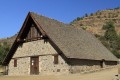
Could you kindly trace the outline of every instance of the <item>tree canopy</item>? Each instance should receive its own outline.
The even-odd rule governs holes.
[[[118,36],[115,30],[115,27],[113,22],[111,21],[107,22],[106,23],[103,27],[104,31],[105,29],[106,31],[104,35],[105,39],[109,41],[113,41],[117,40]]]
[[[0,43],[0,65],[8,52],[10,48],[10,45],[6,42],[2,42],[4,43]]]
[[[120,35],[119,35],[116,33],[114,23],[112,21],[106,22],[105,26],[104,24],[102,29],[106,31],[105,32],[104,36],[102,36],[99,38],[105,47],[106,46],[116,57],[120,58],[120,53],[118,52],[120,48]]]

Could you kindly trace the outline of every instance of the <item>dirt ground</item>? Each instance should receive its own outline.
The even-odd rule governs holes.
[[[115,75],[119,74],[118,73],[118,68],[112,68],[114,69],[109,69],[97,72],[84,74],[77,74],[63,75],[56,75],[42,76],[0,76],[0,80],[117,80]]]

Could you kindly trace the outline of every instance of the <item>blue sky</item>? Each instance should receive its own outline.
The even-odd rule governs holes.
[[[20,29],[29,11],[35,12],[39,14],[41,14],[48,17],[58,20],[65,23],[69,23],[70,22],[77,17],[81,17],[88,13],[88,14],[93,13],[99,10],[103,10],[111,8],[119,7],[120,5],[120,0],[0,0],[0,32],[0,38],[10,37],[11,36],[17,33]]]

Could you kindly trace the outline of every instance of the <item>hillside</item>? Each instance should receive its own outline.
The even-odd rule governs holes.
[[[76,27],[76,28],[80,28],[81,27],[94,34],[103,35],[104,34],[104,30],[102,30],[102,26],[107,22],[111,20],[112,21],[113,21],[115,25],[115,29],[119,35],[120,31],[120,8],[114,8],[116,9],[112,9],[106,10],[98,11],[95,13],[93,14],[92,12],[90,15],[86,14],[85,15],[84,17],[78,17],[77,19],[73,20],[74,21],[70,23]]]
[[[1,64],[4,58],[8,52],[15,39],[17,35],[15,35],[13,36],[8,38],[4,38],[0,39],[0,64]]]
[[[0,44],[5,43],[3,42],[7,42],[7,44],[12,45],[12,44],[14,41],[17,35],[14,35],[14,36],[6,38],[4,38],[0,39]]]

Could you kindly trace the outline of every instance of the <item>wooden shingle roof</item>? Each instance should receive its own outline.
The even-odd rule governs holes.
[[[85,31],[81,29],[76,29],[71,25],[65,24],[49,18],[33,13],[31,13],[32,18],[34,18],[34,19],[42,28],[45,32],[59,48],[64,54],[67,58],[72,58],[83,59],[100,60],[101,60],[105,59],[103,60],[113,61],[117,61],[118,59],[108,50],[107,49],[107,48],[103,46],[101,42],[91,34],[86,31]]]

